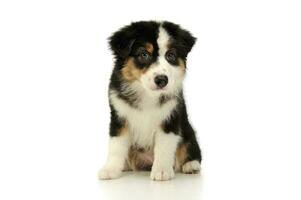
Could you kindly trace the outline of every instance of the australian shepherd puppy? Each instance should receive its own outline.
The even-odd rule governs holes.
[[[200,169],[201,154],[194,130],[189,122],[183,95],[182,83],[186,70],[186,59],[196,40],[188,31],[183,29],[178,25],[168,22],[143,21],[130,24],[113,34],[109,39],[109,43],[115,57],[115,65],[111,76],[109,88],[109,99],[111,114],[109,149],[108,157],[105,165],[99,172],[99,179],[114,179],[122,176],[122,171],[131,170],[151,170],[151,180],[169,180],[175,176],[175,171],[186,173],[198,173]]]

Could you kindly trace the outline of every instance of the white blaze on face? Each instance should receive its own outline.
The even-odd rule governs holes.
[[[156,62],[151,65],[147,72],[143,75],[142,75],[140,79],[144,87],[145,88],[151,91],[159,92],[172,93],[177,91],[181,86],[181,85],[183,78],[184,73],[181,67],[172,65],[166,60],[165,55],[168,50],[168,45],[170,41],[171,38],[164,28],[160,27],[157,42],[159,50],[158,51],[158,57]],[[159,90],[154,80],[157,75],[164,75],[168,77],[168,83],[164,88],[160,89]]]

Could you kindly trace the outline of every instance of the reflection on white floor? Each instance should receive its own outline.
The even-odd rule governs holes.
[[[200,174],[196,175],[176,174],[175,178],[169,181],[152,181],[149,176],[151,174],[148,172],[127,172],[119,179],[104,181],[99,181],[99,185],[100,191],[106,199],[112,200],[119,199],[143,199],[166,200],[172,198],[172,199],[193,200],[199,200],[202,192],[202,182],[203,178]]]

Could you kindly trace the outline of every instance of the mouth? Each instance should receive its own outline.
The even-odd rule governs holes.
[[[158,91],[159,92],[168,90],[167,89],[167,87],[163,87],[163,88],[156,86],[150,89],[153,91]]]

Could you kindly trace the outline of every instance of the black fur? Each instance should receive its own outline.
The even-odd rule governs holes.
[[[109,133],[111,137],[118,136],[120,133],[120,131],[125,125],[126,120],[120,117],[119,117],[116,111],[112,105],[110,105],[111,112],[110,129]]]
[[[151,21],[147,22],[138,22],[132,23],[132,24],[121,29],[112,35],[109,39],[109,43],[112,51],[115,56],[117,61],[123,60],[132,53],[133,56],[133,53],[132,48],[135,47],[140,46],[138,45],[147,41],[152,42],[154,45],[156,42],[158,32],[159,24],[156,22]]]
[[[145,42],[149,42],[153,45],[154,49],[152,57],[152,62],[156,62],[158,47],[156,43],[160,24],[154,21],[146,22],[136,22],[119,30],[109,38],[109,43],[114,56],[115,56],[115,66],[111,78],[109,87],[110,89],[118,92],[118,96],[134,108],[139,109],[137,106],[139,102],[139,94],[132,92],[124,92],[124,87],[130,86],[128,82],[122,78],[121,71],[126,60],[130,57],[134,58],[137,66],[141,68],[145,68],[149,66],[139,65],[139,62],[137,62],[136,55],[138,48],[142,46]],[[170,100],[176,98],[178,102],[176,109],[172,112],[171,116],[162,123],[162,128],[166,134],[172,132],[182,136],[183,140],[182,143],[187,145],[187,150],[188,154],[187,161],[196,160],[201,162],[202,158],[200,149],[193,129],[189,122],[184,98],[181,90],[180,93],[175,96],[166,96],[162,95],[158,100],[158,106],[161,106]],[[177,55],[180,58],[186,63],[186,58],[196,41],[196,38],[191,35],[188,31],[184,30],[177,25],[169,22],[163,22],[162,26],[172,38],[171,47],[176,49]],[[125,125],[125,119],[120,118],[112,105],[111,106],[111,114],[110,135],[113,137],[118,136],[120,128]]]
[[[162,126],[165,133],[169,133],[172,132],[176,134],[180,134],[181,135],[183,139],[182,144],[186,144],[188,153],[187,161],[197,160],[201,163],[202,158],[200,149],[196,139],[195,132],[190,124],[188,119],[188,115],[186,109],[185,101],[183,97],[183,95],[180,95],[176,109],[174,110],[169,119],[168,119],[162,123]]]
[[[196,41],[196,38],[191,35],[188,31],[181,29],[179,25],[174,24],[170,22],[164,22],[162,26],[163,26],[168,33],[173,37],[173,41],[171,47],[174,47],[177,51],[180,57],[184,58],[184,60],[186,60],[187,54],[190,52]]]

